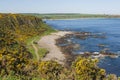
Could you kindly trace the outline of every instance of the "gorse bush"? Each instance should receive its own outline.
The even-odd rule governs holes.
[[[73,68],[75,71],[76,78],[82,80],[101,80],[105,77],[106,73],[104,69],[101,69],[97,67],[97,64],[98,60],[97,59],[93,59],[89,58],[90,59],[84,58],[79,57],[73,64]]]
[[[61,65],[54,61],[43,61],[39,63],[38,70],[40,74],[41,75],[42,75],[46,78],[52,80],[50,79],[55,80],[59,80],[60,79],[60,75],[61,75],[63,69],[62,65]]]
[[[43,34],[46,30],[46,32],[49,31],[54,31],[44,23],[42,21],[40,18],[38,18],[31,16],[27,16],[16,14],[0,14],[4,17],[0,18],[0,24],[1,22],[0,27],[0,29],[4,31],[8,30],[15,34],[20,40],[24,40],[29,37],[36,35],[38,35]]]
[[[24,45],[21,45],[23,44],[19,42],[15,37],[16,36],[12,36],[14,35],[8,31],[6,33],[4,30],[4,32],[0,30],[0,37],[1,35],[0,40],[1,45],[0,48],[0,72],[4,74],[5,72],[5,74],[9,74],[10,71],[14,71],[16,73],[20,73],[22,69],[23,68],[24,68],[31,56],[29,52],[27,50]]]
[[[15,74],[21,74],[19,75],[25,74],[23,75],[27,74],[24,72],[24,68],[28,65],[33,64],[28,62],[33,58],[31,57],[33,57],[26,47],[25,43],[25,39],[26,40],[31,37],[38,35],[41,35],[48,31],[48,32],[53,31],[52,29],[45,24],[44,24],[40,18],[38,18],[31,16],[27,16],[16,14],[0,14],[0,71],[1,75],[9,75],[12,71]]]
[[[114,75],[106,75],[106,73],[104,69],[100,69],[97,65],[98,60],[96,59],[87,58],[79,57],[73,64],[73,65],[68,68],[54,61],[43,61],[35,60],[33,59],[33,55],[27,47],[25,42],[30,38],[32,38],[36,36],[39,36],[47,34],[54,31],[54,30],[49,27],[49,26],[42,22],[42,20],[36,17],[31,16],[27,16],[16,14],[0,14],[0,79],[3,80],[117,80],[118,78]],[[43,56],[44,56],[43,54],[48,52],[44,49],[42,49],[38,52]]]

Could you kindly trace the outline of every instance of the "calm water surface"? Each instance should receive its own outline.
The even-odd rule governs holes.
[[[84,40],[78,39],[79,38],[74,38],[71,40],[75,43],[81,44],[80,45],[81,49],[77,52],[83,52],[85,51],[94,52],[98,51],[96,52],[103,50],[103,48],[97,46],[100,44],[105,44],[104,49],[108,49],[111,53],[112,52],[120,54],[120,19],[79,19],[77,20],[46,20],[46,23],[50,25],[55,29],[60,30],[69,30],[79,32],[83,31],[90,32],[97,34],[101,34],[105,36],[105,38],[88,38]],[[115,59],[107,57],[105,59],[101,59],[98,65],[99,65],[99,67],[106,69],[107,73],[112,73],[117,75],[120,76],[120,58],[113,58]]]

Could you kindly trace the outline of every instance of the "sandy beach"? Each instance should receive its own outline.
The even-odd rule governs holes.
[[[42,37],[38,42],[39,46],[43,48],[45,48],[50,52],[41,60],[45,61],[50,60],[54,60],[60,63],[60,64],[64,64],[65,59],[65,55],[61,52],[60,48],[56,45],[56,41],[55,40],[66,35],[66,34],[70,34],[73,32],[65,31],[58,31],[60,32],[53,33],[49,35],[45,36]]]

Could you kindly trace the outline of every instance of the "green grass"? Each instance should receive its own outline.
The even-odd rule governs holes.
[[[38,52],[40,57],[41,58],[45,57],[45,56],[48,52],[48,50],[44,48],[39,48]]]
[[[26,40],[26,44],[28,51],[30,51],[32,53],[33,57],[33,59],[36,59],[35,51],[32,45],[32,42],[35,41],[39,40],[40,38],[40,36],[35,36]]]
[[[48,31],[46,31],[40,35],[35,36],[30,38],[25,41],[28,51],[30,51],[32,53],[34,61],[35,60],[37,59],[37,58],[35,54],[35,51],[32,45],[32,42],[38,42],[42,36],[48,35],[53,32],[57,32],[56,31],[52,29],[48,29]],[[38,50],[39,56],[41,59],[43,57],[47,54],[48,50],[44,48],[40,48],[38,44],[34,44]]]
[[[33,42],[38,42],[42,36],[48,35],[53,32],[55,32],[57,31],[53,29],[48,25],[44,23],[41,24],[41,29],[45,29],[47,31],[42,32],[38,35],[32,37],[26,40],[25,42],[28,49],[28,51],[30,51],[32,53],[34,61],[35,60],[37,59],[35,52],[35,50],[32,45]],[[48,53],[47,49],[39,48],[39,46],[34,44],[38,50],[38,52],[40,56],[39,57],[41,58],[46,55],[47,51]]]
[[[38,17],[44,19],[67,19],[80,18],[120,18],[120,15],[113,15],[99,14],[83,14],[75,13],[77,14],[73,13],[65,13],[67,14],[63,13],[59,13],[55,14],[56,13],[52,14],[39,14],[35,13],[37,14],[33,13],[35,14],[29,13],[27,14],[23,14],[26,15],[30,15]]]
[[[37,49],[38,47],[38,52],[40,59],[44,57],[45,57],[45,56],[48,52],[49,51],[45,48],[40,48],[39,45],[36,45]]]

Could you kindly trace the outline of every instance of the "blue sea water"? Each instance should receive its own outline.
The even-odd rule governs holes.
[[[111,52],[115,53],[120,54],[120,19],[118,18],[102,18],[100,19],[84,19],[68,20],[46,20],[45,22],[49,25],[53,27],[54,29],[61,30],[69,30],[79,32],[86,31],[84,32],[89,32],[97,34],[101,34],[105,36],[105,38],[88,38],[84,40],[79,39],[77,38],[73,38],[72,41],[76,43],[80,44],[81,49],[78,51],[82,52],[86,51],[93,52],[97,52],[102,50],[103,48],[97,46],[100,44],[104,44],[105,45],[104,48],[107,49]],[[116,58],[113,58],[107,57],[105,58],[100,60],[99,65],[98,63],[99,67],[106,69],[107,73],[110,73],[115,74],[119,76],[120,76],[120,57]]]

